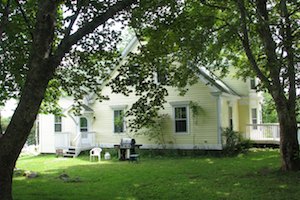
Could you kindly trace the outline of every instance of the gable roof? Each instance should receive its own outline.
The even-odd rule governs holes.
[[[93,113],[94,113],[94,110],[92,108],[85,104],[81,104],[81,107],[80,107],[82,114]],[[73,103],[72,105],[71,105],[62,111],[65,112],[72,112],[74,110],[75,106]]]
[[[83,112],[86,113],[94,113],[94,110],[90,107],[85,104],[82,104]]]
[[[198,67],[199,71],[198,78],[207,85],[211,86],[216,90],[221,92],[224,93],[235,96],[240,97],[235,91],[226,84],[218,77],[206,68],[202,66],[203,67]],[[136,36],[134,36],[127,45],[122,52],[120,57],[122,61],[121,60],[120,64],[115,67],[111,73],[110,78],[114,76],[112,75],[117,72],[117,71],[123,64],[126,59],[126,58],[130,52],[134,51],[138,46],[140,42]],[[93,93],[91,99],[95,100],[96,99],[94,94]],[[102,87],[106,86],[107,82],[105,81],[102,85]],[[93,102],[95,101],[90,101]]]
[[[201,80],[206,84],[210,85],[219,91],[222,92],[226,93],[230,95],[239,96],[235,91],[226,84],[218,77],[206,68],[202,66],[203,67],[198,67],[199,71],[199,75],[198,75],[200,79]],[[124,59],[125,59],[127,55],[135,49],[138,45],[139,41],[137,37],[135,36],[134,36],[125,48],[121,54],[121,58]],[[121,66],[121,65],[117,67],[116,68],[116,69]]]

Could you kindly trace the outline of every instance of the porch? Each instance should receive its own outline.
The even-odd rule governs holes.
[[[62,152],[65,157],[75,157],[79,155],[81,151],[92,149],[95,145],[95,132],[79,132],[76,136],[72,138],[72,133],[68,132],[56,132],[54,135],[54,145],[56,150],[58,150],[62,151]]]
[[[280,142],[280,128],[278,123],[266,123],[264,124],[250,124],[246,125],[246,129],[245,138],[250,140],[257,144],[279,144]],[[300,143],[300,125],[298,125],[298,140]]]

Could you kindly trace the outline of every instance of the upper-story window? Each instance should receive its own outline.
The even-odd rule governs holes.
[[[251,89],[255,90],[257,85],[257,82],[255,78],[251,78],[250,81],[250,89]]]
[[[114,110],[114,133],[123,133],[125,129],[124,118],[124,110]]]
[[[161,72],[157,72],[157,82],[162,84],[166,84],[167,80],[167,75],[165,73]]]
[[[167,85],[168,83],[167,84],[168,80],[168,75],[166,69],[162,68],[158,68],[154,73],[154,79],[155,83],[157,83],[163,85]]]
[[[88,122],[87,118],[83,117],[80,117],[80,132],[88,132]]]
[[[188,106],[175,106],[174,109],[174,117],[175,129],[175,133],[188,133]]]
[[[62,132],[62,117],[60,116],[55,116],[54,119],[54,128],[55,132]]]

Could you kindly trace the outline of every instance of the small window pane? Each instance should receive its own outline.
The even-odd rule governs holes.
[[[62,119],[62,117],[60,116],[55,116],[55,123],[61,123]]]
[[[186,132],[187,131],[187,127],[186,120],[177,120],[176,123],[176,125],[175,129],[176,127],[176,132]]]
[[[61,132],[62,130],[62,117],[60,116],[55,116],[54,123],[54,131],[57,132]]]
[[[61,124],[55,124],[55,132],[61,132],[62,131]]]
[[[186,107],[178,107],[176,108],[175,109],[175,118],[178,119],[182,118],[186,118]]]
[[[88,132],[88,123],[86,118],[82,117],[80,119],[80,132]]]

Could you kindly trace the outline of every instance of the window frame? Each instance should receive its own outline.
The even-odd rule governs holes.
[[[189,105],[187,104],[179,104],[177,105],[173,105],[173,120],[174,126],[173,124],[174,129],[174,133],[177,134],[189,134],[190,125],[189,112]],[[185,116],[186,114],[185,118],[177,118],[176,114],[176,110],[179,108],[185,108]],[[178,121],[182,121],[185,120],[185,122],[186,130],[184,131],[178,130],[177,132],[177,123]]]
[[[62,116],[56,115],[54,115],[54,132],[57,133],[62,132]],[[61,120],[56,120],[59,118]],[[59,127],[59,129],[56,128]]]

